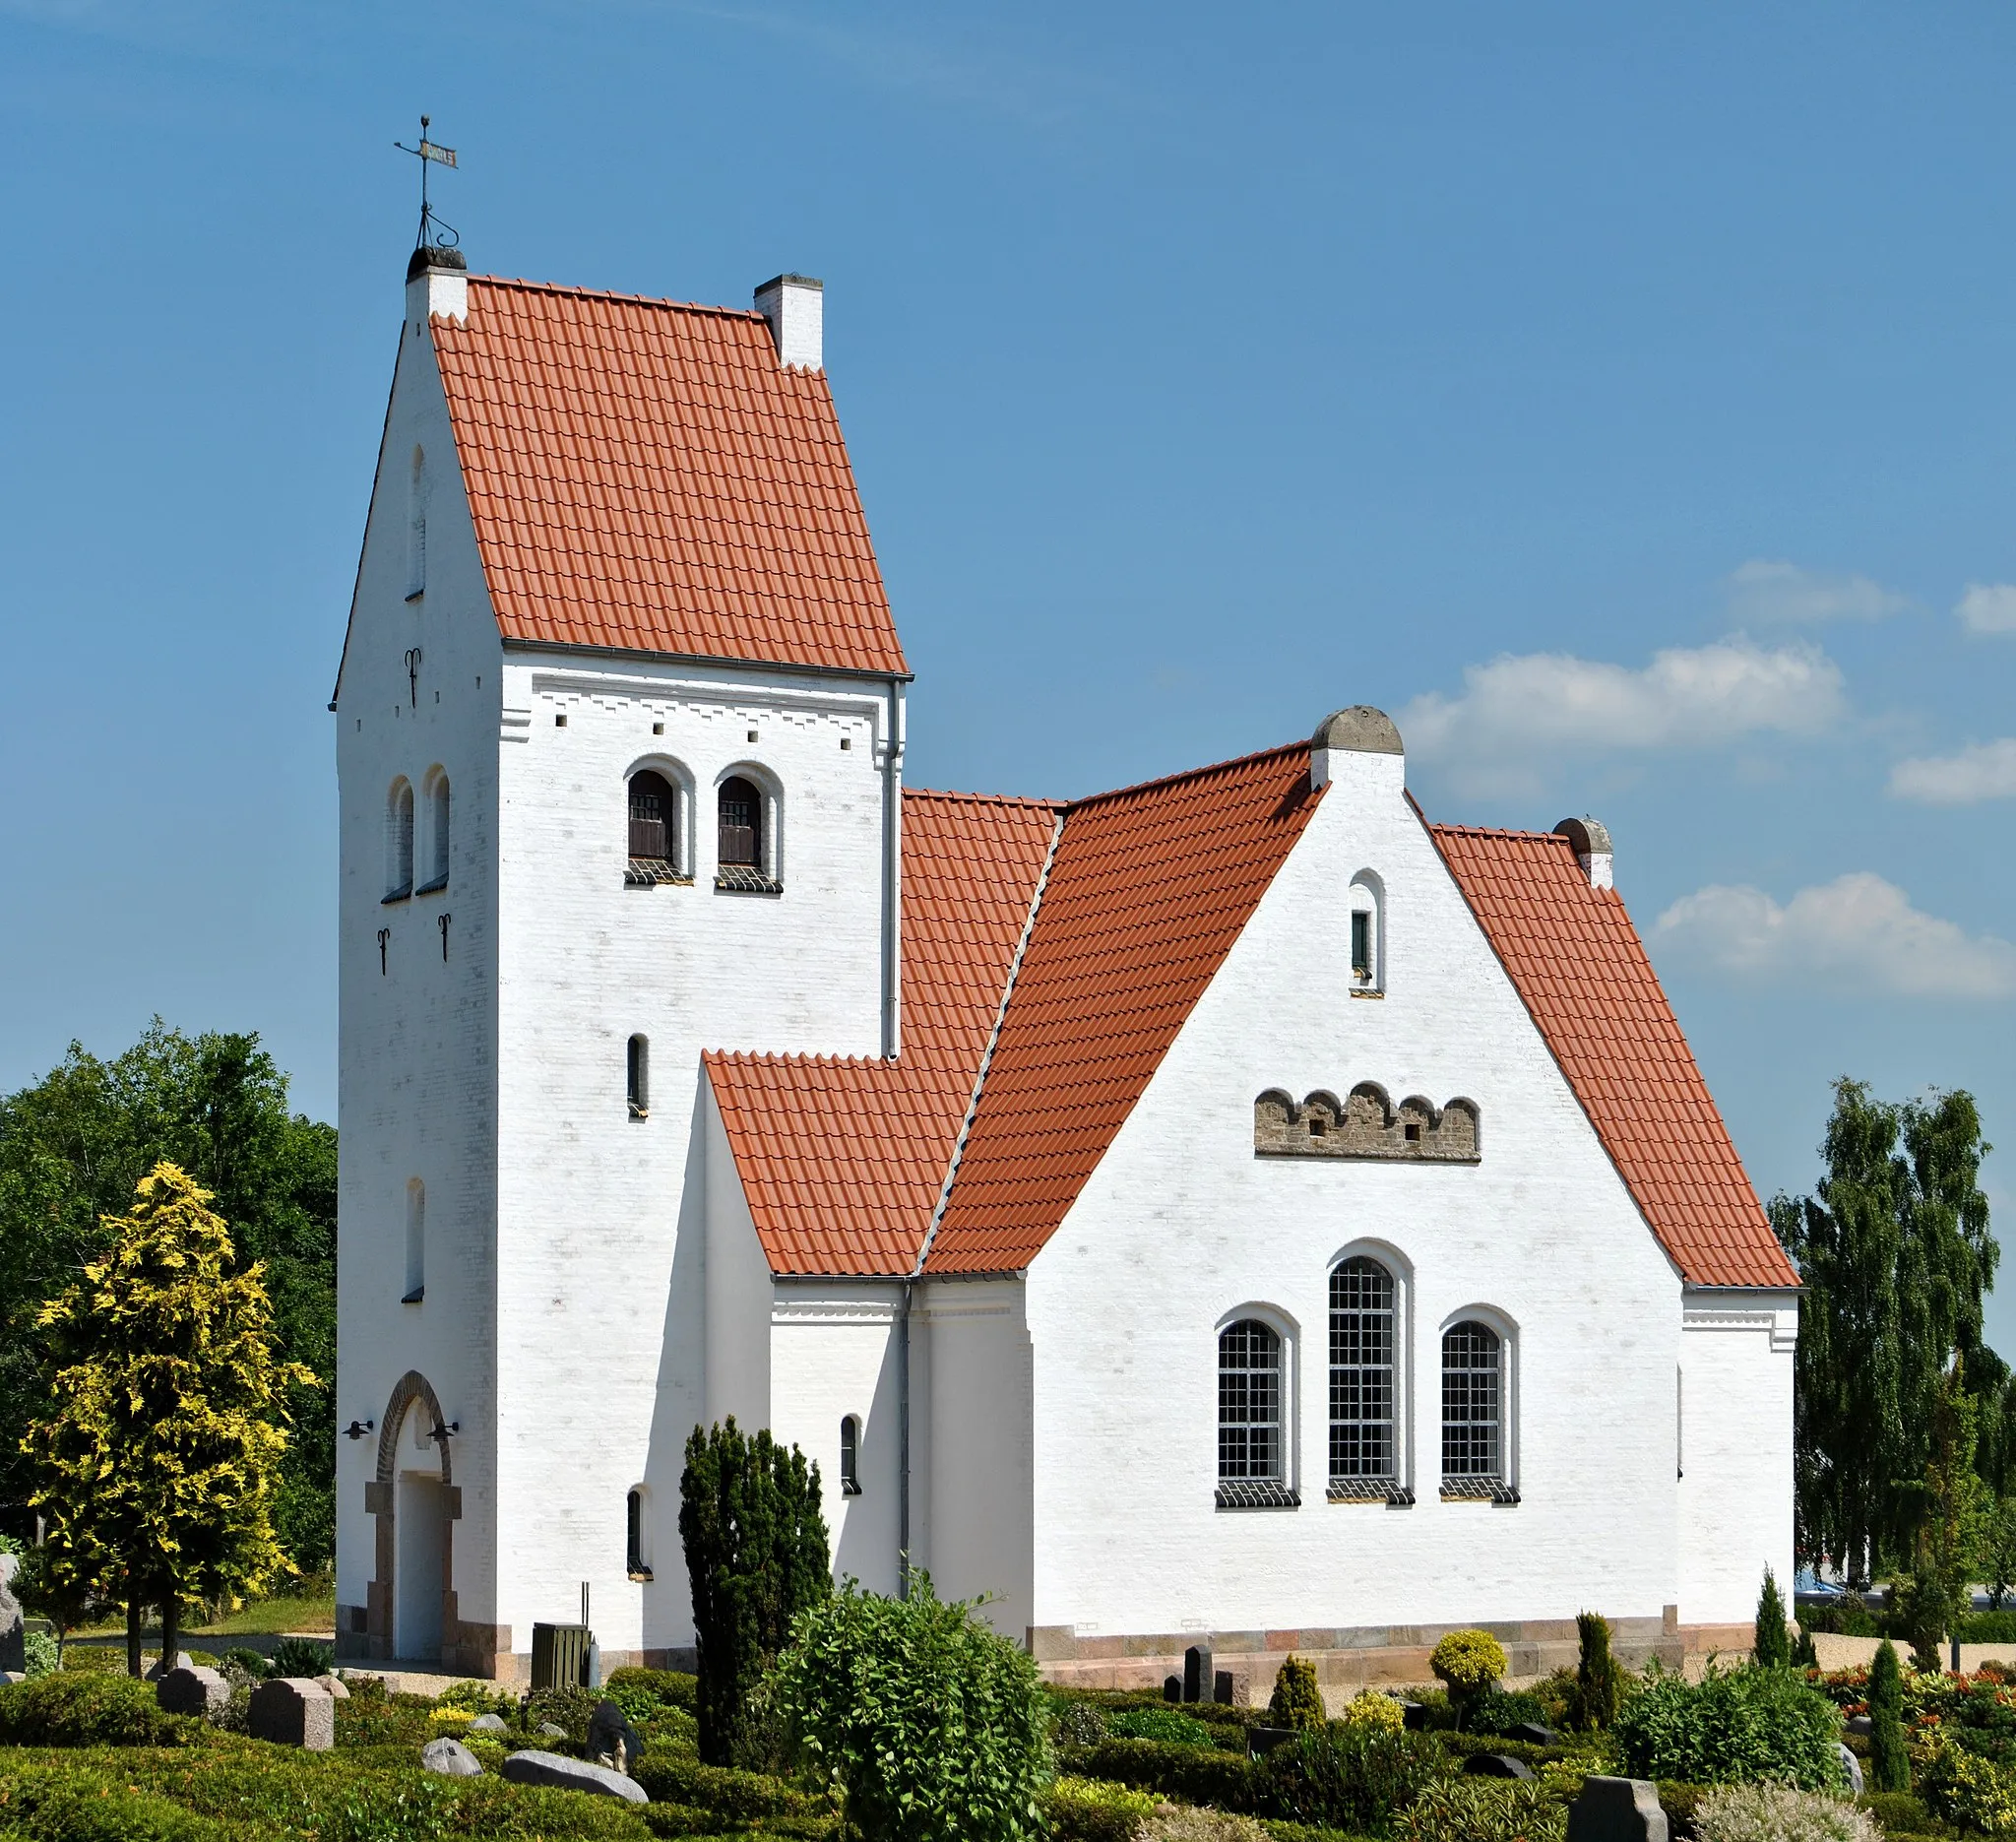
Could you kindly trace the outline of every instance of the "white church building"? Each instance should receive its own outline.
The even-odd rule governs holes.
[[[1157,1683],[1199,1642],[1263,1696],[1284,1651],[1314,1655],[1330,1683],[1418,1679],[1442,1630],[1484,1623],[1532,1670],[1571,1655],[1575,1613],[1603,1610],[1628,1652],[1742,1645],[1764,1567],[1790,1580],[1796,1274],[1775,1239],[1614,886],[1610,839],[1592,819],[1520,833],[1429,822],[1407,791],[1402,736],[1376,709],[1345,708],[1296,743],[1073,802],[921,792],[904,786],[908,670],[823,370],[821,285],[783,275],[745,312],[468,275],[452,252],[416,252],[335,703],[341,800],[341,1232],[338,1639],[342,1653],[522,1678],[536,1621],[577,1621],[586,1587],[604,1664],[690,1658],[694,1627],[676,1527],[683,1446],[697,1424],[766,1427],[818,1461],[837,1573],[893,1592],[906,1555],[1070,1681]]]

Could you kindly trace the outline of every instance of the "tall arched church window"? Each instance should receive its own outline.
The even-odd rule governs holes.
[[[856,1496],[862,1494],[859,1477],[859,1450],[860,1423],[856,1417],[850,1415],[844,1418],[841,1424],[841,1480],[843,1496]]]
[[[445,888],[449,879],[451,833],[451,793],[447,774],[437,769],[428,778],[426,790],[427,806],[426,847],[427,880],[417,888],[416,893],[427,893]]]
[[[1339,1263],[1330,1275],[1329,1359],[1329,1493],[1333,1500],[1386,1500],[1398,1479],[1398,1438],[1396,1338],[1396,1286],[1392,1274],[1375,1259],[1358,1255]]]
[[[1298,1501],[1287,1480],[1283,1410],[1287,1396],[1283,1339],[1268,1323],[1256,1318],[1243,1318],[1228,1325],[1219,1334],[1219,1480],[1217,1497],[1220,1507],[1293,1507]]]
[[[414,797],[410,783],[402,778],[394,783],[388,797],[387,822],[387,901],[401,900],[411,895],[413,882],[414,828]]]
[[[1517,1501],[1506,1473],[1504,1340],[1494,1328],[1478,1320],[1464,1320],[1450,1327],[1442,1338],[1442,1494],[1447,1497]]]
[[[745,777],[733,776],[722,783],[719,792],[718,858],[722,867],[762,870],[762,842],[763,800],[759,789]]]

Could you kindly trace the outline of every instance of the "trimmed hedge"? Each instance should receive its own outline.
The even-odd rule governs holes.
[[[1222,1748],[1172,1745],[1156,1741],[1112,1737],[1091,1747],[1064,1747],[1059,1749],[1058,1770],[1074,1776],[1102,1780],[1154,1792],[1185,1802],[1247,1813],[1257,1813],[1257,1772],[1253,1761]]]
[[[1262,1812],[1305,1823],[1384,1833],[1397,1815],[1429,1786],[1451,1776],[1451,1756],[1434,1739],[1418,1733],[1338,1723],[1304,1734],[1256,1761],[1254,1790]]]
[[[753,1819],[823,1814],[821,1804],[782,1778],[730,1768],[706,1765],[687,1749],[648,1744],[631,1770],[654,1804],[664,1803],[710,1811],[738,1826]]]
[[[20,1747],[170,1747],[200,1744],[208,1737],[201,1720],[165,1714],[158,1706],[154,1686],[122,1675],[58,1673],[0,1688],[0,1745]]]

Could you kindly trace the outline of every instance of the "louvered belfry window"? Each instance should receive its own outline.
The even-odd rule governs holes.
[[[720,788],[718,858],[722,866],[761,868],[761,795],[755,785],[738,775],[724,782]]]
[[[629,826],[628,853],[631,857],[666,861],[673,857],[674,826],[674,796],[669,783],[657,772],[646,770],[633,775],[629,784]]]
[[[1282,1354],[1279,1336],[1264,1322],[1246,1318],[1228,1325],[1219,1337],[1219,1476],[1222,1481],[1279,1480],[1281,1476]]]

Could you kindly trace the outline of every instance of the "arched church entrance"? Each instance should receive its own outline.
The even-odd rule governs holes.
[[[450,1430],[434,1389],[418,1371],[409,1371],[394,1388],[380,1424],[376,1476],[366,1491],[366,1508],[375,1518],[375,1577],[367,1590],[367,1651],[373,1659],[461,1664],[461,1636],[453,1578],[453,1528],[461,1513],[461,1493],[453,1479]]]

